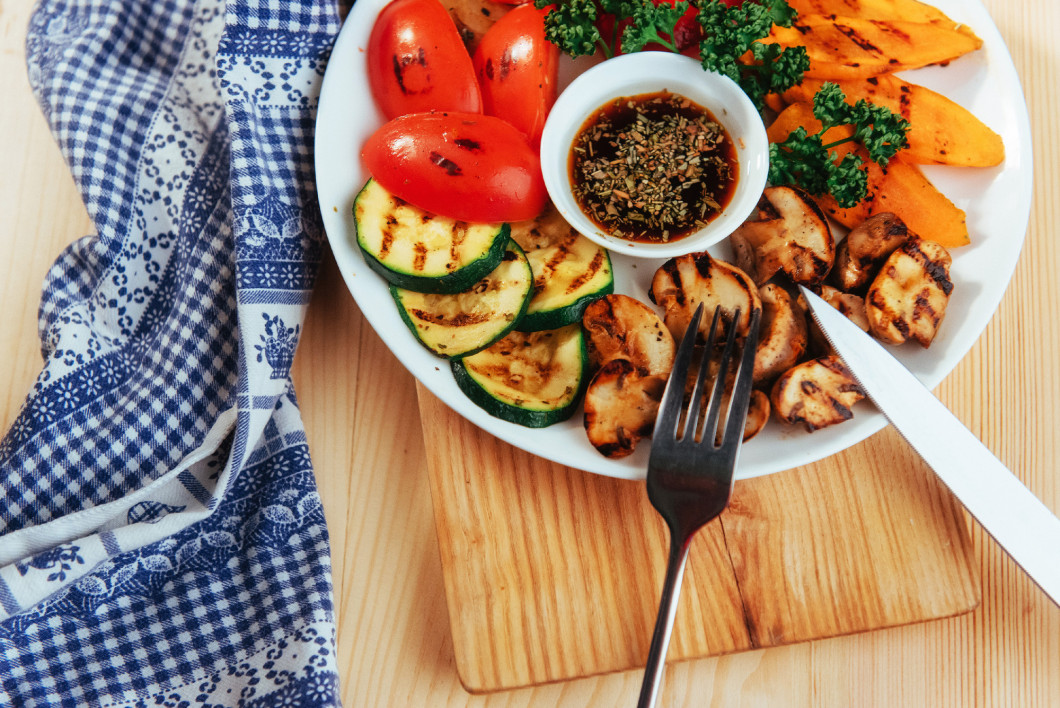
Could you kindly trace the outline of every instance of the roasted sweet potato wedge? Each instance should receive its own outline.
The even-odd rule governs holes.
[[[910,22],[930,23],[961,32],[975,38],[975,34],[969,26],[954,21],[937,8],[917,0],[789,0],[788,4],[802,16],[813,15],[833,15],[874,20],[902,20]]]
[[[814,197],[822,209],[841,224],[853,228],[873,214],[891,211],[903,220],[910,230],[922,237],[939,243],[947,248],[958,247],[969,243],[965,213],[934,187],[917,166],[904,159],[900,154],[891,160],[884,169],[869,160],[862,146],[847,142],[836,150],[839,156],[850,150],[860,151],[868,165],[869,194],[865,200],[851,209],[840,209],[830,196]],[[820,131],[821,125],[812,114],[812,108],[808,103],[792,103],[780,113],[767,132],[771,142],[783,140],[795,127],[804,126],[811,134]],[[843,128],[835,128],[825,134],[825,142],[831,142],[843,135]]]
[[[928,88],[907,82],[895,76],[882,75],[865,79],[836,80],[850,104],[862,99],[887,108],[910,122],[910,129],[907,134],[908,146],[901,154],[905,159],[916,164],[940,164],[970,167],[995,166],[1004,160],[1004,148],[1001,137],[969,111],[953,101]],[[801,102],[812,103],[813,97],[825,81],[806,77],[801,84],[781,94],[781,100],[786,104]]]
[[[936,24],[898,20],[872,20],[863,18],[826,15],[801,15],[790,29],[776,25],[765,42],[775,42],[785,47],[805,46],[810,62],[807,77],[826,79],[845,79],[862,78],[949,62],[982,46],[981,40],[958,30]]]

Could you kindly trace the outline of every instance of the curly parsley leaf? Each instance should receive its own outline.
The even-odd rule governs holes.
[[[810,64],[804,47],[781,47],[759,41],[769,35],[774,24],[790,26],[797,13],[783,0],[746,0],[742,5],[730,7],[717,0],[708,0],[701,5],[697,18],[705,35],[700,45],[700,56],[705,69],[718,72],[737,82],[760,111],[764,109],[764,95],[773,92],[781,92],[800,83]],[[750,51],[752,59],[749,63],[742,59]]]
[[[672,5],[664,1],[657,5],[649,0],[638,4],[631,14],[632,23],[623,30],[621,41],[621,49],[625,54],[640,51],[649,43],[657,43],[672,51],[677,51],[673,38],[676,25],[683,15],[688,5],[686,0],[682,0]]]
[[[835,84],[826,81],[814,97],[813,114],[822,124],[821,131],[812,136],[802,127],[796,128],[784,141],[770,145],[769,181],[774,184],[796,184],[812,194],[830,193],[841,208],[851,208],[864,199],[868,190],[868,175],[863,158],[851,151],[838,160],[831,151],[842,144],[856,140],[863,144],[871,160],[883,166],[900,150],[907,146],[908,121],[885,108],[860,99],[853,105],[846,102],[844,92]],[[851,136],[826,144],[822,143],[826,130],[844,125],[851,126]]]
[[[600,13],[596,0],[563,0],[554,3],[550,0],[535,0],[534,4],[537,9],[551,8],[544,20],[546,38],[562,51],[572,57],[591,55],[601,48],[608,50],[595,23]]]

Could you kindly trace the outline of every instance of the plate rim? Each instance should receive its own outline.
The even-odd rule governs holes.
[[[632,457],[617,461],[598,455],[594,464],[573,464],[566,454],[557,453],[552,445],[535,441],[534,430],[494,418],[475,406],[455,387],[432,385],[432,380],[416,374],[424,354],[402,324],[410,346],[395,347],[386,334],[394,323],[386,321],[393,313],[384,313],[362,306],[357,294],[363,291],[357,278],[380,277],[368,271],[355,247],[346,242],[348,229],[335,227],[353,218],[342,212],[321,186],[322,163],[327,155],[334,160],[334,149],[323,142],[329,138],[320,125],[333,115],[332,105],[341,97],[341,71],[333,69],[335,58],[366,53],[358,41],[362,36],[364,45],[377,12],[389,0],[363,0],[354,4],[336,40],[323,78],[314,129],[314,169],[317,180],[317,195],[326,235],[344,282],[362,314],[391,353],[416,379],[449,407],[481,429],[522,450],[566,466],[614,478],[637,480],[645,477],[647,446],[642,445]],[[1009,117],[1019,146],[1012,146],[1006,140],[1006,159],[998,168],[942,168],[947,170],[986,169],[999,170],[989,183],[993,184],[1006,175],[1014,159],[1018,173],[1023,173],[1024,187],[1018,191],[1005,223],[1017,225],[1002,262],[992,261],[993,272],[999,276],[978,303],[977,310],[987,310],[972,327],[958,327],[943,358],[950,363],[939,371],[915,372],[925,385],[933,389],[949,376],[976,343],[994,317],[1008,288],[1021,254],[1029,222],[1033,189],[1033,150],[1028,109],[1019,77],[1010,53],[991,16],[980,1],[935,0],[936,7],[971,26],[982,40],[982,69],[1000,74],[996,78],[1011,89],[999,100],[1016,113]],[[743,479],[770,474],[809,464],[831,456],[869,438],[888,424],[886,418],[866,401],[855,406],[855,421],[816,432],[810,452],[787,451],[781,464],[748,466],[746,447],[734,478]],[[363,109],[379,121],[383,120],[368,94]],[[430,362],[436,371],[449,370],[449,362],[431,355]],[[911,78],[936,69],[932,67],[902,74]],[[796,431],[777,433],[780,439],[805,433]],[[353,204],[352,193],[343,205]],[[359,147],[352,159],[359,162]],[[1018,102],[1006,100],[1018,95]]]

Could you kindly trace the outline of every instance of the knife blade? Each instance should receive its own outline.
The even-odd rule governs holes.
[[[876,340],[856,326],[844,315],[804,287],[800,286],[815,320],[860,386],[896,429],[937,474],[968,511],[1055,604],[1060,605],[1060,519],[1040,500],[903,365]]]

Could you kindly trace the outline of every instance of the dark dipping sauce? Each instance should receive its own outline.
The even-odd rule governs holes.
[[[573,142],[569,163],[572,191],[583,212],[606,233],[626,240],[655,243],[672,241],[698,231],[721,212],[734,195],[738,172],[735,148],[729,135],[708,110],[680,94],[663,91],[615,99],[594,112],[584,123]]]

